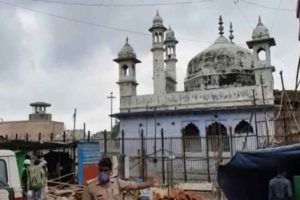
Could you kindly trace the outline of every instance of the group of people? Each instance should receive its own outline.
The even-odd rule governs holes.
[[[30,157],[27,157],[24,162],[24,166],[21,177],[21,183],[23,191],[23,200],[40,200],[45,199],[45,192],[47,185],[47,163],[43,158],[34,160],[32,164]]]
[[[155,180],[150,181],[142,183],[138,183],[130,181],[125,181],[117,177],[112,177],[112,163],[111,159],[107,157],[103,157],[99,162],[98,167],[99,172],[98,176],[94,179],[88,181],[84,188],[82,199],[87,200],[121,200],[123,195],[123,191],[142,189],[146,188],[151,187],[159,186],[159,182]],[[47,184],[47,168],[46,166],[47,162],[43,159],[36,159],[32,164],[30,159],[25,159],[24,163],[24,167],[21,178],[22,182],[23,194],[23,200],[40,200],[45,199],[44,195]],[[291,200],[293,196],[292,189],[292,185],[290,181],[286,178],[286,171],[281,170],[276,177],[270,180],[269,185],[269,200]]]
[[[112,162],[110,158],[104,157],[99,161],[98,168],[99,172],[97,177],[87,182],[84,188],[82,199],[85,200],[121,200],[123,195],[123,191],[133,190],[159,186],[159,182],[155,180],[143,183],[138,183],[130,181],[125,181],[117,177],[112,177]],[[269,200],[292,200],[293,197],[292,186],[291,182],[286,178],[286,172],[279,167],[278,175],[271,179],[269,183]]]

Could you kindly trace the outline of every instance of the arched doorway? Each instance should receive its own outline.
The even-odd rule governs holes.
[[[253,132],[253,128],[247,121],[243,120],[241,121],[240,121],[238,125],[235,127],[234,132],[236,134],[247,134],[252,133],[253,135],[254,130]]]
[[[217,122],[214,122],[207,127],[207,131],[206,133],[208,144],[208,149],[211,151],[220,151],[218,150],[225,151],[229,151],[229,138],[227,134],[227,130],[225,126],[221,123]]]
[[[188,125],[183,128],[182,133],[183,138],[185,146],[185,150],[188,152],[200,152],[201,150],[201,141],[200,132],[198,128],[195,124],[191,123],[188,124]]]

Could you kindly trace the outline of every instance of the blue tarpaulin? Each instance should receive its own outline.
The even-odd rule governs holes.
[[[291,145],[264,149],[259,150],[238,152],[226,165],[221,165],[218,169],[218,178],[217,176],[218,183],[229,200],[268,200],[268,184],[270,179],[276,175],[279,166],[288,172],[288,178],[292,181],[293,175],[300,175],[300,143],[295,145]]]

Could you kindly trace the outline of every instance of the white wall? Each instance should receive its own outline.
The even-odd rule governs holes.
[[[249,122],[251,114],[251,111],[244,111],[237,110],[230,112],[226,111],[211,111],[210,113],[188,114],[176,114],[162,115],[156,114],[156,123],[159,123],[161,125],[156,125],[156,130],[157,136],[160,136],[160,131],[162,127],[164,130],[164,135],[167,137],[181,137],[181,129],[190,123],[194,124],[198,127],[201,136],[205,136],[206,132],[205,128],[214,122],[219,122],[223,124],[227,129],[227,133],[229,134],[229,127],[232,127],[233,130],[240,121],[244,120]],[[142,128],[145,137],[154,137],[155,131],[155,118],[152,114],[152,116],[145,117],[147,116],[127,117],[120,120],[120,130],[124,130],[125,134],[125,137],[141,137],[139,132]],[[263,111],[257,111],[258,131],[260,135],[264,135],[262,134],[264,123],[264,115]],[[267,115],[269,120],[273,117],[273,111],[268,111]],[[255,132],[254,115],[252,121],[252,126]],[[174,125],[171,123],[174,122]]]

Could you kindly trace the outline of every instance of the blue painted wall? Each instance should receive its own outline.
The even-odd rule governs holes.
[[[92,164],[97,164],[102,156],[99,143],[81,143],[79,144],[78,145],[77,151],[78,159],[78,182],[81,186],[83,183],[83,172],[84,166]]]

